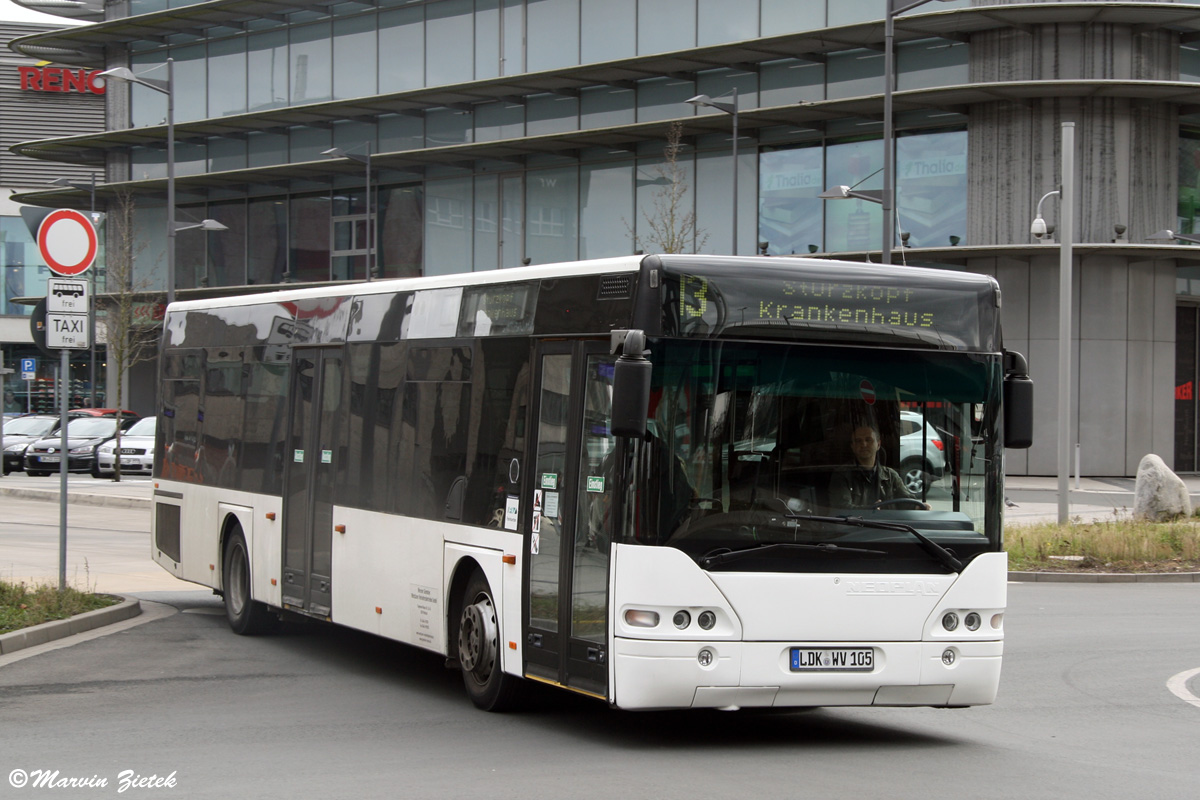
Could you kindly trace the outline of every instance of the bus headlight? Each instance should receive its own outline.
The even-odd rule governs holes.
[[[959,620],[958,615],[953,612],[947,612],[942,619],[942,626],[947,631],[952,631],[956,630],[959,624]]]
[[[704,630],[710,630],[716,625],[716,617],[714,613],[706,610],[700,613],[697,619],[699,626]]]
[[[691,622],[691,615],[685,610],[681,610],[676,612],[673,618],[673,623],[677,629],[683,630],[689,626]]]
[[[975,631],[979,629],[981,625],[981,618],[979,614],[975,612],[970,612],[965,617],[964,621],[966,628],[970,631]]]

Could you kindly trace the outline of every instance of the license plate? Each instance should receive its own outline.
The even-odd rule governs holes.
[[[126,459],[122,458],[121,461],[122,466],[138,466],[138,461],[135,459]]]
[[[60,463],[60,456],[39,456],[41,463]]]
[[[872,648],[790,648],[790,667],[792,671],[824,671],[869,672],[873,670],[874,653]]]

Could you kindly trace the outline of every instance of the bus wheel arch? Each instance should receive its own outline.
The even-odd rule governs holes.
[[[279,618],[264,604],[253,599],[250,553],[241,524],[235,514],[230,514],[225,522],[221,539],[222,591],[227,619],[232,630],[239,635],[257,635],[274,631],[279,626]]]
[[[452,659],[458,662],[468,696],[477,707],[489,711],[503,711],[513,708],[518,701],[521,678],[504,673],[502,644],[495,594],[478,564],[468,559],[457,569],[451,585],[451,611],[448,640]]]

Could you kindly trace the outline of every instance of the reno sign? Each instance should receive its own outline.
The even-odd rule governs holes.
[[[100,74],[101,70],[70,69],[40,65],[36,66],[19,66],[20,90],[60,93],[78,93],[100,95],[105,94],[105,80]]]

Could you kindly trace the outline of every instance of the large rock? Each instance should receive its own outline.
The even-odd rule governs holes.
[[[1172,519],[1181,516],[1190,516],[1192,509],[1186,485],[1164,462],[1158,455],[1148,454],[1141,461],[1138,468],[1135,487],[1134,510],[1135,518],[1156,521]]]

